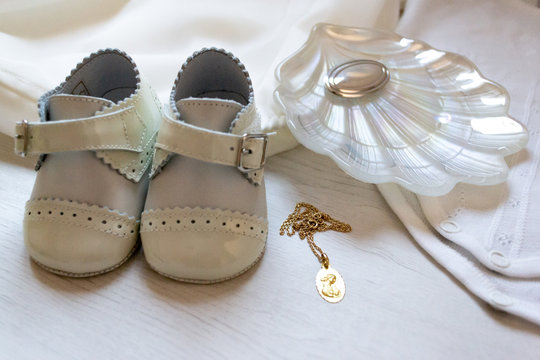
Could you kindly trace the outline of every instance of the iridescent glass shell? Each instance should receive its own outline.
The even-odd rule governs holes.
[[[275,92],[276,98],[285,111],[289,128],[298,141],[311,150],[328,155],[347,173],[360,180],[372,183],[395,182],[414,192],[425,195],[442,195],[450,191],[457,182],[485,185],[500,183],[506,179],[508,170],[504,156],[517,152],[526,145],[528,137],[526,128],[508,115],[509,96],[503,87],[485,78],[471,61],[460,55],[435,49],[423,42],[405,38],[394,33],[380,30],[345,27],[327,24],[316,24],[304,45],[277,67],[276,74],[279,84]],[[381,65],[370,74],[370,66],[362,66],[341,72],[340,66],[361,60]],[[388,73],[388,79],[384,80],[383,67]],[[375,89],[368,82],[377,83]]]

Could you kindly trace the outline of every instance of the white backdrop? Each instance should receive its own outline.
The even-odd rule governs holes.
[[[60,83],[83,57],[98,49],[108,47],[119,48],[131,55],[162,100],[167,98],[180,66],[191,53],[203,47],[222,47],[234,53],[246,66],[253,80],[256,99],[267,127],[279,121],[273,111],[274,68],[281,60],[299,47],[304,42],[311,27],[318,22],[328,22],[345,25],[393,29],[398,22],[400,0],[320,0],[226,1],[212,0],[190,1],[161,0],[157,1],[128,0],[0,0],[0,121],[0,133],[13,134],[13,124],[23,118],[36,120],[36,100],[41,94]]]

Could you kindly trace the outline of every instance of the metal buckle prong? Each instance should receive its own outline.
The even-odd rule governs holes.
[[[266,149],[268,141],[268,135],[263,133],[250,133],[252,134],[245,133],[242,137],[241,145],[238,152],[237,163],[237,169],[243,173],[260,170],[264,167],[266,158]],[[244,156],[253,153],[253,150],[246,147],[246,142],[250,139],[263,139],[263,146],[262,153],[259,165],[257,168],[248,168],[244,167],[243,160],[244,162]]]
[[[17,134],[15,138],[20,141],[22,139],[23,143],[21,151],[18,151],[18,155],[22,156],[20,157],[24,157],[27,155],[28,139],[28,121],[25,119],[23,119],[20,124],[22,128],[22,134]]]

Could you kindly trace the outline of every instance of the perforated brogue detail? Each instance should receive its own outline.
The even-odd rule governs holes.
[[[24,221],[41,222],[48,222],[69,225],[97,231],[124,238],[133,238],[137,237],[139,225],[139,220],[132,217],[104,207],[66,200],[54,199],[37,199],[26,202]]]
[[[144,211],[141,218],[141,233],[148,232],[217,232],[230,233],[252,237],[264,242],[267,236],[268,226],[267,221],[262,218],[252,215],[226,210],[211,208],[187,208],[183,208],[148,210]]]

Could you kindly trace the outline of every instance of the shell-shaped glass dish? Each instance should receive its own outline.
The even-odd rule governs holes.
[[[418,194],[433,196],[446,194],[459,182],[481,185],[497,184],[506,180],[508,169],[503,157],[521,150],[528,141],[527,128],[508,115],[509,96],[503,87],[485,78],[471,61],[460,55],[435,49],[423,42],[405,38],[394,33],[375,29],[345,27],[327,24],[316,24],[304,45],[276,68],[276,76],[279,84],[275,92],[276,100],[284,109],[290,130],[300,143],[313,151],[330,156],[346,172],[357,179],[371,183],[395,182]]]

